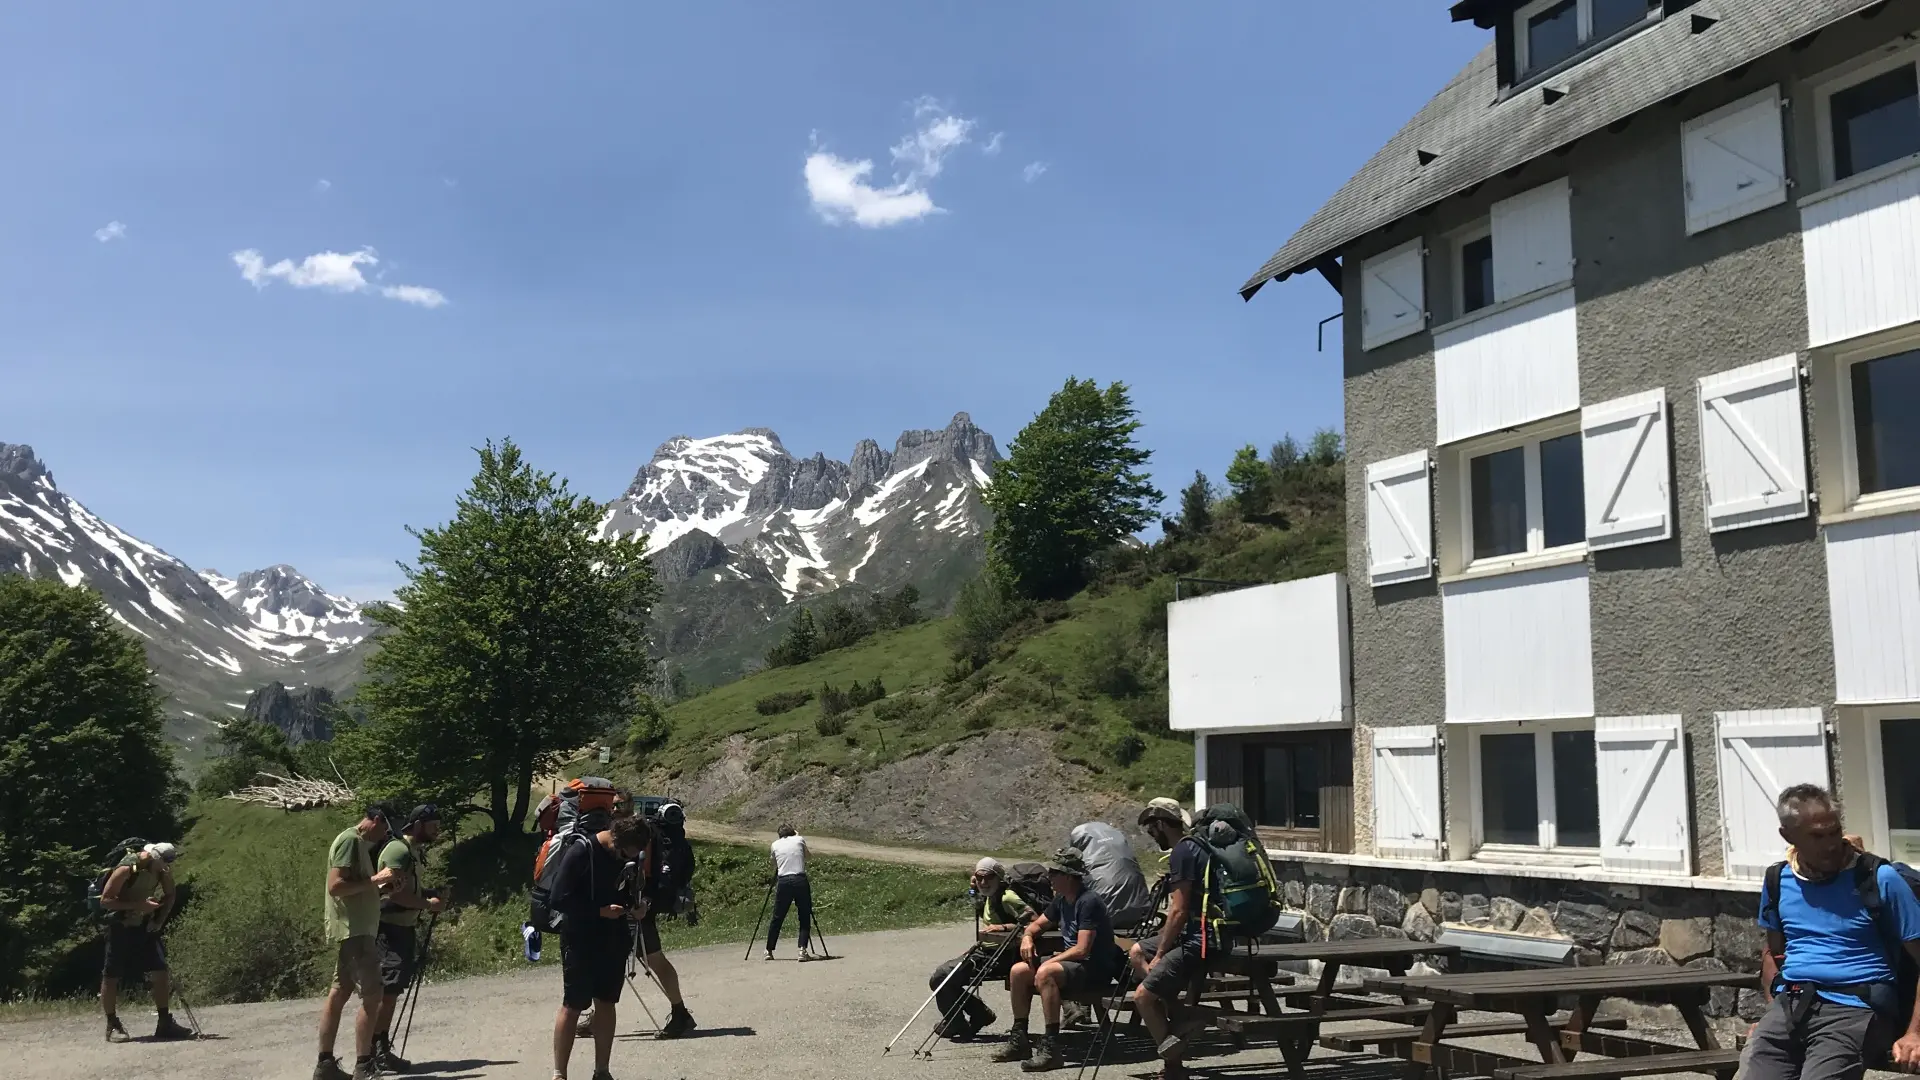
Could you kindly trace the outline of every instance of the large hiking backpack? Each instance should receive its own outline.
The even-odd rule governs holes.
[[[1133,850],[1124,833],[1115,826],[1102,822],[1088,822],[1073,828],[1068,844],[1081,852],[1086,864],[1088,887],[1101,898],[1108,910],[1112,926],[1122,932],[1135,928],[1154,913],[1150,891]]]
[[[1221,934],[1231,937],[1257,937],[1274,927],[1281,909],[1281,897],[1274,871],[1250,819],[1236,805],[1223,803],[1212,806],[1197,815],[1189,837],[1203,845],[1210,856],[1203,884],[1203,942],[1210,926],[1217,926]]]
[[[1917,991],[1920,987],[1920,968],[1908,953],[1892,918],[1884,913],[1878,881],[1878,870],[1883,865],[1891,866],[1920,899],[1920,870],[1907,864],[1883,859],[1870,853],[1860,853],[1852,870],[1856,892],[1882,939],[1883,948],[1895,972],[1894,1000],[1889,1002],[1868,1002],[1879,1011],[1889,1012],[1889,1018],[1903,1028],[1913,1012]],[[1772,864],[1765,873],[1763,896],[1770,922],[1781,926],[1779,915],[1780,887],[1783,873],[1789,872],[1785,861]],[[1883,1047],[1880,1060],[1867,1063],[1873,1068],[1886,1062]]]
[[[119,866],[127,854],[140,851],[147,846],[148,841],[139,837],[130,837],[121,841],[109,851],[107,865],[91,882],[86,891],[86,904],[90,913],[99,917],[109,917],[115,913],[103,907],[102,900],[105,886],[112,874]]]
[[[1045,865],[1037,862],[1017,862],[1007,865],[1005,887],[1011,890],[1037,914],[1044,913],[1054,898],[1050,874]]]
[[[571,781],[558,792],[547,796],[536,808],[536,824],[544,832],[544,839],[535,856],[528,925],[541,932],[554,932],[561,928],[561,915],[550,908],[553,877],[561,860],[559,856],[566,846],[577,841],[592,842],[592,836],[610,823],[616,790],[610,781],[596,777],[582,777]]]

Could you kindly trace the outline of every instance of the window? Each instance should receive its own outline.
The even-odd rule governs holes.
[[[1658,0],[1535,0],[1520,8],[1516,16],[1517,72],[1521,78],[1554,66],[1574,56],[1584,47],[1607,39],[1658,14]]]
[[[1463,316],[1491,305],[1494,301],[1494,265],[1492,236],[1490,232],[1459,244],[1459,300],[1457,311]]]
[[[1479,834],[1482,845],[1595,850],[1600,846],[1598,783],[1593,729],[1562,729],[1487,732],[1478,737]]]
[[[1536,554],[1581,544],[1585,542],[1585,510],[1581,436],[1577,430],[1566,434],[1552,433],[1531,437],[1469,456],[1464,470],[1467,535],[1465,547],[1472,561]]]
[[[1920,718],[1885,719],[1881,723],[1881,754],[1891,857],[1904,860],[1920,857],[1920,783],[1913,782],[1910,772],[1920,753]]]
[[[1322,781],[1319,747],[1316,743],[1269,743],[1251,743],[1245,747],[1244,780],[1248,808],[1256,825],[1288,829],[1320,829],[1320,789]]]
[[[1920,152],[1920,79],[1913,64],[1906,63],[1895,69],[1833,93],[1829,99],[1829,116],[1834,156],[1832,172],[1837,181]]]
[[[1920,351],[1910,351],[1853,364],[1850,369],[1852,416],[1851,431],[1854,445],[1860,495],[1920,486],[1920,426],[1914,422],[1920,415]]]

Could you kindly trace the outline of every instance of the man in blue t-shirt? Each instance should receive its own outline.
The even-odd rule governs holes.
[[[1167,900],[1166,918],[1158,939],[1135,944],[1130,961],[1141,982],[1134,994],[1135,1005],[1161,1056],[1164,1080],[1180,1080],[1187,1075],[1181,1062],[1182,1040],[1170,1036],[1169,1009],[1190,982],[1201,975],[1204,959],[1202,942],[1206,871],[1211,856],[1206,847],[1186,834],[1190,821],[1177,805],[1158,799],[1143,810],[1137,822],[1162,850],[1170,851],[1165,881]],[[1207,944],[1218,944],[1217,936]]]
[[[1046,863],[1055,898],[1045,913],[1025,927],[1020,943],[1021,960],[1010,970],[1008,982],[1014,1019],[1009,1041],[992,1057],[995,1062],[1020,1062],[1025,1072],[1053,1071],[1066,1066],[1058,1043],[1063,996],[1106,989],[1122,966],[1123,958],[1114,937],[1110,914],[1103,900],[1086,885],[1087,868],[1079,850],[1063,847]],[[1033,1048],[1028,1029],[1032,998],[1041,997],[1046,1033],[1037,1054]],[[1063,948],[1056,955],[1042,958],[1038,949],[1038,936],[1057,927]]]
[[[1899,1015],[1894,962],[1887,950],[1887,939],[1895,936],[1916,959],[1920,959],[1920,901],[1894,868],[1881,864],[1875,877],[1881,904],[1877,919],[1864,903],[1855,872],[1861,855],[1843,834],[1839,810],[1828,792],[1814,785],[1797,785],[1782,792],[1777,805],[1781,835],[1789,842],[1788,865],[1780,874],[1778,896],[1763,887],[1758,924],[1767,931],[1767,949],[1762,958],[1762,978],[1771,1006],[1750,1035],[1747,1080],[1860,1080],[1870,1055],[1877,1054],[1895,1032],[1902,1032],[1892,1048],[1894,1064],[1909,1068],[1920,1064],[1920,1015]]]

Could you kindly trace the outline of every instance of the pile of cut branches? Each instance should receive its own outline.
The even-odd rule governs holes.
[[[256,803],[291,811],[355,805],[355,793],[342,783],[296,776],[286,777],[261,772],[255,779],[272,783],[249,785],[223,796],[231,800]]]

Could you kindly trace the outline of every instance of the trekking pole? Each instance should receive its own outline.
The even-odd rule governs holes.
[[[966,959],[971,956],[976,944],[948,974],[903,1026],[900,1030],[883,1048],[883,1058],[891,1048],[906,1032],[926,1009],[930,1005],[936,1000],[940,991],[945,989],[957,974],[966,967]],[[917,1049],[914,1056],[918,1056]]]
[[[1102,1029],[1098,1054],[1094,1061],[1094,1067],[1091,1080],[1097,1079],[1112,1038],[1112,1033],[1115,1026],[1115,1009],[1104,1009],[1105,1019]],[[1131,963],[1127,964],[1119,985],[1119,998],[1124,1000],[1135,974]],[[1076,1075],[1076,1080],[1086,1072],[1086,1061],[1083,1057],[1080,1070]],[[1171,1030],[1171,1010],[1169,1010],[1169,1025]]]
[[[931,1058],[931,1045],[938,1039],[941,1030],[955,1021],[964,1010],[968,999],[973,998],[989,973],[997,969],[1006,952],[1021,937],[1021,931],[1016,928],[1001,944],[987,961],[975,971],[968,985],[952,1007],[944,1012],[941,1019],[911,1055],[917,1058]]]
[[[400,1047],[400,1056],[404,1057],[421,988],[431,956],[431,942],[437,922],[438,913],[430,913],[426,931],[422,938],[420,952],[413,980],[406,1000],[402,1003],[405,1016],[405,1022]]]
[[[743,960],[750,959],[753,947],[758,938],[759,927],[767,912],[774,890],[774,885],[770,883],[763,901],[763,905],[749,940]]]
[[[187,1015],[196,1040],[204,1038],[204,1036],[190,1003],[177,984],[173,984],[172,989],[172,997],[179,1002]]]

